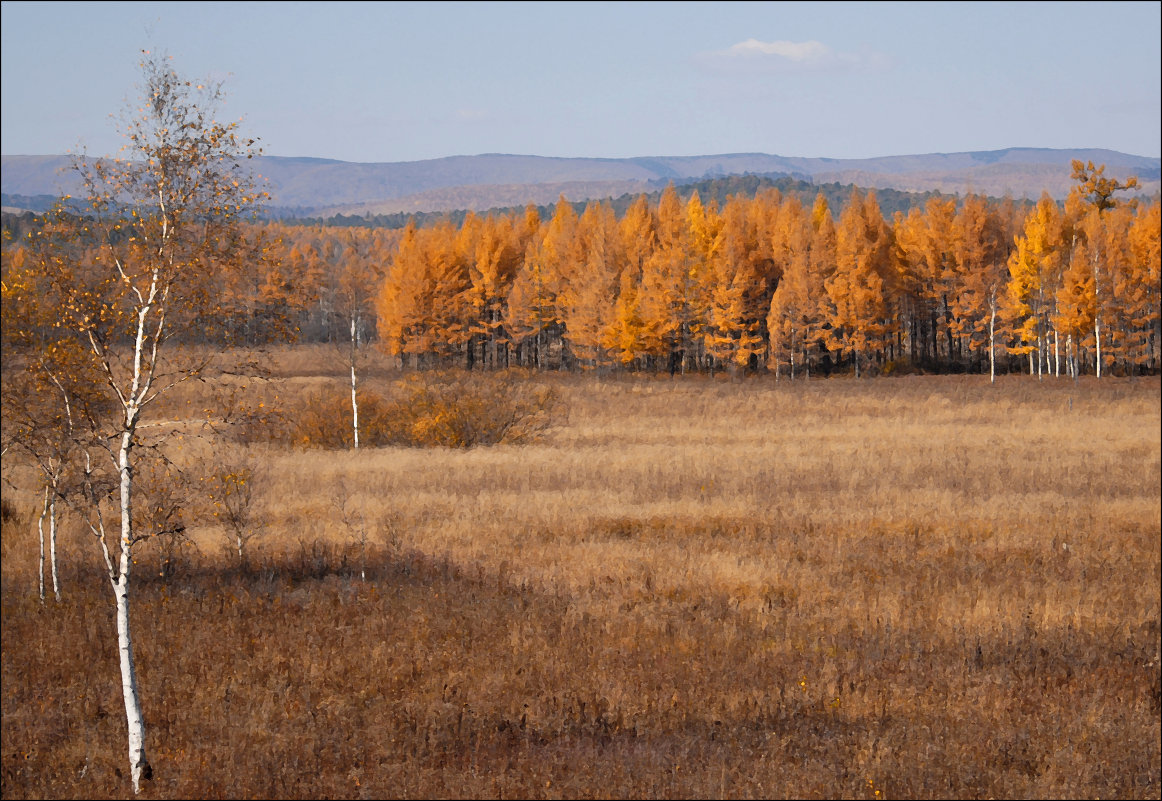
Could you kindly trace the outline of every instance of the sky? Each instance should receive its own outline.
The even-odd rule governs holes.
[[[242,121],[241,131],[259,138],[266,155],[318,157],[358,162],[393,162],[490,153],[602,158],[681,156],[758,152],[784,156],[850,158],[1017,148],[1104,148],[1152,158],[1160,155],[1161,3],[805,3],[651,2],[647,3],[13,2],[2,2],[0,120],[3,155],[114,154],[121,146],[119,121],[139,92],[141,50],[166,53],[182,78],[222,82],[225,95],[219,118]]]

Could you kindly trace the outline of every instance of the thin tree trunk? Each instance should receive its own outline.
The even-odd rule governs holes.
[[[351,398],[353,417],[353,433],[354,449],[359,449],[359,427],[357,398],[356,391],[357,387],[356,364],[356,350],[357,346],[356,335],[356,324],[355,317],[352,316],[350,325],[351,343],[350,365],[351,375]],[[239,549],[241,559],[241,546]]]
[[[128,752],[134,793],[139,793],[142,778],[149,779],[153,776],[145,751],[145,728],[137,679],[130,627],[130,572],[132,561],[132,473],[130,459],[137,410],[131,408],[127,414],[129,422],[122,434],[118,460],[120,479],[120,508],[121,516],[120,561],[118,573],[112,582],[116,605],[118,649],[128,733]]]
[[[1099,316],[1095,313],[1095,321],[1094,325],[1096,350],[1096,377],[1100,379],[1102,376],[1102,362],[1101,339],[1101,329]]]
[[[49,503],[49,487],[46,483],[44,490],[44,500],[42,506],[42,511],[38,521],[39,548],[38,567],[38,581],[39,599],[42,605],[45,603],[45,581],[44,577],[45,567],[45,547],[44,524],[45,519],[48,513]]]
[[[942,299],[944,310],[944,318],[946,322],[947,357],[950,364],[953,360],[954,352],[954,348],[952,324],[952,318],[947,295],[946,293],[942,295]]]
[[[1095,335],[1096,365],[1095,369],[1097,378],[1102,378],[1102,360],[1101,337],[1100,310],[1101,305],[1100,294],[1100,271],[1097,251],[1095,251],[1093,260],[1095,313],[1094,327]]]
[[[129,566],[131,559],[128,546],[123,544],[121,554],[121,572],[113,587],[116,600],[116,610],[119,658],[122,680],[122,689],[128,728],[128,748],[132,781],[135,794],[140,792],[140,783],[143,778],[148,779],[152,777],[152,771],[147,761],[145,749],[145,729],[137,680],[130,626]]]
[[[42,511],[38,521],[38,536],[39,544],[38,567],[38,584],[39,600],[43,604],[46,596],[45,579],[45,561],[46,557],[44,523],[48,518],[49,536],[49,557],[54,596],[55,600],[59,603],[61,598],[56,548],[56,534],[57,524],[56,502],[57,496],[56,479],[45,483]]]
[[[54,596],[55,600],[59,603],[61,599],[57,553],[57,534],[56,491],[55,486],[49,501],[49,531],[50,565]]]
[[[791,344],[789,350],[789,356],[790,364],[789,368],[790,374],[790,378],[793,382],[795,375],[795,340],[794,331],[792,331],[791,340]]]
[[[1059,340],[1059,334],[1055,326],[1053,333],[1053,338],[1054,342],[1053,346],[1054,352],[1054,373],[1055,377],[1060,377],[1060,363]]]
[[[990,304],[989,337],[990,383],[995,383],[996,374],[995,365],[995,322],[997,314],[995,299]]]

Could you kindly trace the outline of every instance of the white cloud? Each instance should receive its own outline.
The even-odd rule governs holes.
[[[839,52],[817,40],[799,42],[780,40],[766,42],[751,38],[735,44],[724,50],[702,52],[695,59],[713,69],[738,70],[817,71],[884,67],[890,60],[882,54],[867,50],[856,53]]]
[[[820,42],[813,40],[800,43],[782,40],[771,42],[763,42],[752,38],[732,46],[721,54],[728,56],[766,55],[779,57],[793,62],[809,64],[823,62],[832,55],[832,50]]]

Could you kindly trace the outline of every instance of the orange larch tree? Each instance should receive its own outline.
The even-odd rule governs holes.
[[[777,261],[781,263],[781,277],[770,301],[767,319],[769,338],[768,365],[773,367],[778,378],[783,363],[787,363],[791,379],[795,377],[796,367],[801,365],[809,376],[810,354],[821,336],[820,304],[824,293],[823,278],[812,255],[815,232],[808,217],[796,198],[784,202],[779,217],[779,246]],[[826,204],[820,195],[817,201]]]
[[[1127,348],[1136,351],[1135,361],[1150,371],[1156,370],[1160,362],[1159,353],[1162,342],[1162,257],[1160,253],[1160,240],[1162,236],[1161,206],[1155,201],[1148,204],[1140,204],[1129,234],[1130,254],[1129,268],[1124,273],[1125,288],[1119,291],[1127,298],[1128,322],[1135,334],[1137,346],[1132,342],[1127,342]]]
[[[657,246],[643,264],[639,308],[644,327],[644,344],[647,354],[658,363],[666,363],[671,374],[684,373],[697,359],[696,347],[705,317],[700,306],[700,271],[702,267],[693,257],[691,239],[687,218],[672,182],[661,194],[657,212]]]
[[[389,268],[376,296],[376,306],[379,330],[379,344],[387,353],[400,359],[402,365],[409,357],[414,368],[420,366],[427,355],[435,350],[432,331],[429,326],[432,316],[431,307],[434,301],[434,284],[424,252],[423,236],[417,229],[413,221],[409,220]]]
[[[502,350],[507,353],[507,341],[504,329],[505,306],[520,260],[522,252],[512,218],[490,216],[484,220],[470,268],[471,289],[470,294],[473,311],[473,344],[469,351],[471,363],[480,362],[484,367],[500,367]]]
[[[1022,235],[1018,236],[1008,262],[1009,278],[1006,290],[1004,312],[1016,343],[1009,346],[1010,353],[1029,356],[1030,374],[1042,375],[1048,362],[1055,294],[1073,243],[1064,242],[1063,213],[1048,194],[1044,193],[1036,206],[1026,218]]]
[[[939,290],[935,272],[930,267],[927,257],[927,226],[923,211],[914,206],[907,214],[897,212],[893,220],[894,233],[900,255],[898,280],[899,290],[896,300],[899,319],[912,360],[921,363],[935,363],[937,344],[936,333],[938,326]]]
[[[960,283],[959,289],[951,293],[954,312],[960,334],[967,336],[969,349],[980,353],[987,347],[991,382],[995,382],[997,325],[1006,281],[1008,277],[1009,240],[1001,216],[981,195],[969,195],[964,200],[955,222],[956,270]]]
[[[891,273],[894,268],[894,238],[881,213],[873,191],[861,196],[858,190],[853,190],[850,202],[841,215],[837,229],[836,272],[824,283],[829,306],[830,328],[827,333],[827,344],[830,349],[851,354],[856,376],[860,376],[860,361],[867,358],[875,345],[883,345],[885,337],[892,333],[893,323],[890,314]]]
[[[918,348],[925,360],[952,362],[959,357],[956,335],[960,328],[955,312],[957,291],[961,283],[954,254],[956,249],[956,231],[954,225],[957,204],[954,199],[931,198],[923,210],[914,207],[906,216],[898,215],[895,221],[895,235],[900,254],[896,297],[897,313],[908,334],[910,351],[914,358]]]
[[[1080,197],[1087,207],[1084,213],[1085,219],[1082,224],[1086,231],[1087,254],[1093,275],[1092,290],[1094,298],[1092,323],[1095,349],[1095,368],[1097,377],[1101,378],[1106,357],[1103,353],[1103,335],[1102,328],[1105,317],[1105,306],[1109,305],[1108,264],[1112,256],[1116,261],[1117,256],[1109,252],[1110,247],[1124,245],[1124,240],[1116,238],[1109,241],[1103,235],[1106,227],[1100,223],[1106,213],[1118,206],[1119,200],[1114,197],[1114,193],[1138,187],[1137,177],[1130,177],[1124,183],[1104,176],[1105,165],[1095,167],[1092,161],[1083,164],[1080,160],[1073,160],[1073,178],[1077,183],[1073,197]],[[1095,216],[1097,221],[1089,219]]]
[[[578,217],[572,205],[561,194],[555,207],[553,216],[538,235],[528,241],[523,259],[512,284],[507,301],[505,326],[516,344],[519,363],[543,369],[549,365],[552,354],[561,354],[564,329],[559,299],[565,285],[565,277],[578,258],[579,246],[576,234]]]
[[[562,318],[572,352],[583,364],[599,367],[607,363],[607,352],[612,330],[616,329],[616,305],[624,263],[617,223],[613,210],[609,205],[590,202],[578,222],[577,235],[580,246],[579,257],[582,261],[573,267],[565,277],[561,298]]]
[[[642,282],[646,263],[657,247],[657,220],[645,194],[639,194],[629,207],[618,226],[619,250],[623,254],[624,264],[617,291],[612,325],[606,335],[605,346],[621,366],[625,367],[648,360],[647,330],[640,307]]]

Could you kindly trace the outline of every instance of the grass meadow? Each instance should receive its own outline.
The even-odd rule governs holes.
[[[569,414],[538,442],[465,449],[392,447],[341,451],[175,439],[173,456],[195,471],[229,446],[256,459],[250,561],[241,567],[219,529],[191,524],[194,544],[165,576],[151,546],[137,553],[133,626],[153,777],[141,795],[162,798],[602,797],[1015,798],[1159,798],[1162,791],[1160,620],[1161,411],[1159,378],[1052,379],[964,376],[810,379],[540,375],[528,379],[554,387]],[[130,795],[111,593],[94,543],[67,519],[61,535],[63,602],[37,601],[36,489],[6,455],[5,500],[20,513],[3,522],[2,797],[112,798]],[[286,397],[345,380],[335,353],[301,347],[269,356],[270,377],[244,391]],[[183,389],[166,412],[193,431],[194,411],[213,387]],[[395,373],[371,365],[366,381],[389,392]]]

